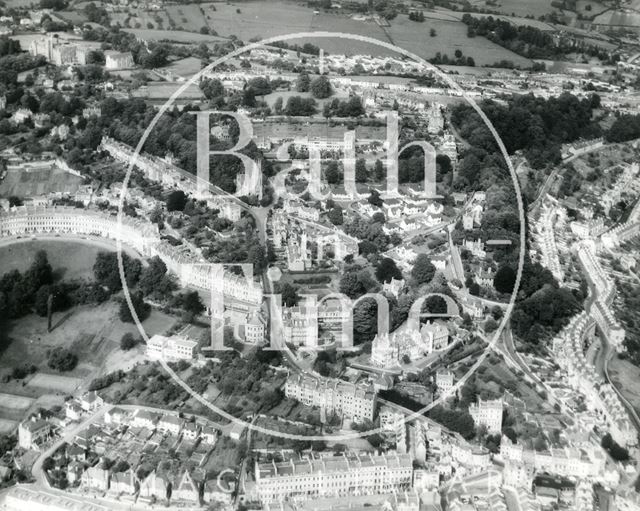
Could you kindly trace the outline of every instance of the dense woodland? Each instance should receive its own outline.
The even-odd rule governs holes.
[[[520,223],[509,173],[494,138],[476,113],[463,104],[453,110],[452,119],[462,135],[473,146],[463,152],[453,187],[460,190],[486,190],[487,200],[481,226],[472,233],[484,241],[488,239],[510,239],[513,245],[508,249],[500,249],[492,254],[499,267],[494,283],[495,290],[507,294],[513,289],[518,262],[518,250]],[[480,105],[493,124],[510,155],[521,149],[533,167],[540,169],[561,161],[560,149],[562,144],[582,138],[590,138],[600,135],[600,129],[592,120],[592,111],[599,106],[599,96],[581,100],[569,94],[547,100],[529,95],[510,98],[508,106],[502,106],[492,101],[485,101]],[[581,289],[571,291],[560,287],[550,272],[536,263],[531,263],[526,256],[516,306],[511,321],[514,332],[534,351],[543,347],[545,341],[562,328],[579,308],[585,296]]]
[[[560,96],[547,99],[536,97],[532,94],[515,96],[508,99],[506,107],[491,100],[485,100],[480,105],[482,109],[496,129],[509,154],[522,150],[532,166],[537,169],[559,163],[561,159],[561,145],[583,138],[588,139],[602,135],[601,129],[592,119],[593,110],[600,106],[600,98],[595,94],[588,99],[580,99],[569,93],[565,93]],[[473,148],[479,148],[492,153],[497,153],[497,143],[480,117],[468,104],[462,104],[452,109],[452,120],[462,135]]]
[[[620,58],[616,56],[611,56],[604,50],[596,45],[591,45],[574,38],[558,38],[551,32],[546,32],[534,27],[526,25],[515,25],[500,18],[489,17],[474,17],[467,13],[462,16],[461,21],[467,25],[467,33],[468,37],[482,36],[524,57],[532,59],[546,59],[561,60],[569,53],[582,53],[605,60]]]

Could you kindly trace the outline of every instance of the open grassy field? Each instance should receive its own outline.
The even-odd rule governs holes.
[[[504,58],[524,66],[530,62],[482,38],[467,39],[466,28],[454,15],[443,12],[427,13],[427,20],[423,23],[410,22],[407,16],[401,15],[391,22],[391,26],[384,28],[372,21],[361,21],[339,14],[322,12],[314,16],[312,9],[294,3],[280,2],[247,2],[238,5],[216,4],[215,11],[208,4],[167,6],[167,12],[181,28],[191,31],[198,31],[203,21],[200,9],[204,10],[206,23],[221,36],[228,37],[234,35],[244,41],[300,32],[327,31],[365,36],[403,47],[425,58],[434,57],[438,52],[452,56],[457,48],[466,55],[473,57],[478,64],[491,64]],[[352,40],[317,38],[310,37],[290,42],[299,44],[309,42],[318,45],[330,53],[363,54],[389,56],[397,53],[376,45]],[[428,35],[432,27],[439,34],[433,38]]]
[[[135,325],[122,323],[118,317],[118,303],[112,301],[96,306],[81,306],[53,315],[54,330],[48,334],[46,318],[31,315],[6,323],[0,334],[0,375],[10,373],[13,368],[28,363],[35,365],[39,370],[25,383],[21,380],[12,380],[2,386],[4,392],[37,398],[46,393],[68,394],[79,386],[83,388],[92,378],[120,369],[127,370],[145,359],[143,344],[125,353],[119,348],[119,340],[128,331],[140,337]],[[75,370],[57,375],[47,365],[48,350],[59,346],[68,348],[78,356],[78,364]],[[154,309],[149,318],[142,323],[149,336],[167,331],[177,319]],[[0,416],[14,419],[13,415],[4,413]]]
[[[38,373],[31,378],[27,384],[28,386],[37,388],[53,390],[64,393],[69,394],[73,393],[78,388],[82,382],[82,380],[78,378],[70,377],[56,374]]]
[[[511,15],[522,16],[532,15],[536,18],[545,14],[549,14],[555,10],[551,5],[552,0],[498,0],[496,4],[489,5],[486,0],[470,0],[470,3],[475,7],[485,8]]]
[[[176,82],[149,82],[146,86],[134,91],[134,96],[148,98],[149,100],[164,101],[170,98],[183,84]],[[177,101],[201,100],[205,96],[195,82],[187,87],[176,100]]]
[[[29,408],[34,401],[32,398],[10,394],[0,393],[0,408],[6,408],[14,410],[25,410]]]
[[[0,418],[0,434],[9,434],[13,432],[17,427],[19,422],[8,419]]]
[[[248,2],[236,5],[216,3],[214,12],[210,5],[204,4],[203,7],[205,14],[204,20],[201,14],[193,20],[193,24],[185,28],[189,30],[197,30],[202,26],[204,21],[220,35],[226,37],[236,34],[242,41],[247,41],[252,38],[261,38],[312,30],[313,10],[293,3],[277,2]],[[166,9],[172,17],[182,17],[179,19],[187,19],[191,17],[190,10],[186,10],[186,6],[171,6]],[[236,13],[238,8],[241,13]],[[184,13],[179,15],[178,11]]]
[[[168,70],[176,75],[188,78],[192,77],[195,74],[200,71],[201,67],[201,60],[198,58],[192,57],[188,57],[173,62],[169,65],[163,69]]]
[[[608,368],[610,377],[612,381],[625,398],[629,401],[636,411],[640,414],[640,389],[637,384],[640,379],[640,368],[634,365],[629,361],[614,357],[609,363]]]
[[[132,28],[125,28],[124,31],[134,34],[137,37],[149,41],[169,41],[179,43],[213,43],[223,41],[225,38],[205,34],[201,34],[197,32],[192,32],[181,30],[168,30],[150,29],[142,28],[138,29]]]
[[[426,59],[434,57],[437,53],[446,54],[452,57],[457,49],[474,59],[478,65],[489,65],[506,58],[521,66],[530,65],[529,61],[480,37],[470,39],[466,37],[466,26],[459,21],[462,14],[442,9],[424,12],[427,18],[424,23],[410,22],[406,16],[400,15],[384,28],[371,20],[357,20],[345,15],[329,12],[321,12],[315,15],[313,9],[297,3],[279,0],[271,2],[250,1],[237,4],[224,3],[180,4],[167,5],[163,11],[150,12],[129,8],[112,14],[112,19],[121,23],[129,31],[144,39],[151,40],[167,40],[186,43],[217,42],[219,37],[199,34],[202,27],[214,30],[217,35],[227,38],[233,35],[245,42],[298,32],[327,31],[365,36],[400,46]],[[330,53],[340,53],[349,55],[366,54],[381,56],[398,55],[394,51],[372,44],[351,40],[310,37],[289,42],[297,44],[310,42]],[[521,11],[504,9],[506,16],[514,12],[518,15],[529,14],[525,0],[508,0],[522,5]],[[430,38],[429,33],[432,28],[436,30],[438,36]],[[538,25],[537,21],[515,20]]]
[[[47,194],[53,192],[61,192],[74,193],[83,182],[83,178],[54,167],[26,172],[22,170],[9,168],[6,176],[0,183],[0,197],[18,196],[21,197],[29,197]]]
[[[170,28],[169,18],[166,13],[162,11],[147,11],[142,9],[128,8],[123,12],[117,12],[111,14],[112,23],[119,22],[121,26],[136,29],[157,29],[161,30]]]
[[[588,17],[597,15],[608,9],[607,7],[600,2],[596,1],[588,0],[578,0],[576,3],[576,9],[579,13]],[[590,6],[590,10],[588,10],[588,6]]]
[[[636,28],[640,27],[640,13],[636,12],[608,11],[599,15],[594,18],[594,23],[608,25],[617,26],[632,27]]]
[[[502,60],[511,60],[514,64],[524,67],[531,65],[531,61],[516,54],[484,38],[478,37],[468,39],[466,25],[460,22],[436,20],[427,18],[424,23],[419,23],[409,20],[407,16],[399,15],[386,30],[395,44],[427,59],[438,53],[445,54],[452,58],[456,50],[460,50],[465,57],[472,57],[477,65],[491,65]],[[433,27],[436,31],[436,37],[430,37],[430,31]]]
[[[0,244],[0,267],[3,274],[15,269],[22,272],[28,269],[36,252],[40,250],[45,250],[56,277],[67,280],[82,278],[91,278],[93,274],[93,265],[99,252],[107,250],[112,251],[111,245],[102,242],[94,244],[81,241],[76,241],[60,238],[53,238],[49,239],[30,239],[12,240],[11,244]]]
[[[212,9],[206,6],[198,4],[179,4],[177,5],[167,5],[165,11],[171,26],[178,29],[197,32],[203,27],[211,28],[209,17],[209,13]]]

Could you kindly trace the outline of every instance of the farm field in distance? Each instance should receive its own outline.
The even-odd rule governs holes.
[[[437,52],[453,58],[456,50],[460,50],[465,57],[472,57],[477,65],[491,65],[502,60],[511,60],[514,64],[524,67],[531,66],[531,61],[512,52],[482,37],[467,38],[467,26],[460,22],[434,20],[427,18],[423,24],[410,21],[406,15],[399,15],[387,30],[394,44],[413,52],[424,58],[434,57]],[[436,37],[431,37],[429,33],[432,28],[436,30]]]
[[[199,43],[203,42],[208,43],[212,43],[224,40],[224,38],[200,33],[177,30],[145,29],[143,28],[138,29],[134,28],[125,28],[124,31],[131,33],[138,37],[147,41],[169,41],[179,43]]]
[[[554,9],[551,4],[553,0],[499,0],[495,3],[490,3],[485,0],[470,0],[470,3],[475,7],[488,9],[494,11],[498,11],[508,15],[513,14],[517,16],[524,16],[531,15],[537,18],[542,15],[552,13]]]
[[[477,65],[489,65],[504,59],[522,66],[529,66],[531,62],[481,37],[471,39],[466,37],[466,26],[459,21],[460,14],[445,10],[425,11],[426,20],[423,24],[409,21],[407,16],[401,14],[384,29],[372,20],[360,20],[334,13],[320,13],[315,16],[312,9],[293,2],[258,2],[252,1],[235,5],[222,3],[169,5],[163,11],[145,11],[129,8],[120,12],[112,13],[112,19],[126,26],[125,30],[147,40],[164,40],[181,43],[213,43],[234,35],[245,42],[298,32],[327,31],[365,36],[399,46],[413,52],[426,59],[432,58],[438,53],[452,57],[457,49],[475,60]],[[321,47],[329,53],[353,55],[358,54],[369,54],[379,56],[391,56],[397,53],[375,45],[358,41],[311,37],[289,42],[297,44],[308,42]],[[199,33],[202,27],[212,29],[217,36]],[[438,34],[434,37],[428,36],[432,27]]]
[[[636,12],[608,11],[599,15],[594,18],[594,23],[616,26],[640,27],[640,13]]]

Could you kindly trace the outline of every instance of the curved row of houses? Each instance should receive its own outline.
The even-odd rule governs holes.
[[[588,242],[581,242],[578,246],[577,252],[579,260],[592,286],[594,293],[594,299],[588,309],[589,314],[594,318],[599,328],[607,339],[607,341],[619,351],[622,350],[625,337],[625,330],[615,317],[610,307],[615,296],[615,283],[607,276],[599,262],[592,248],[592,244]]]
[[[242,302],[249,306],[258,307],[262,301],[262,288],[249,277],[245,278],[222,270],[220,266],[215,266],[208,262],[184,245],[175,246],[161,239],[157,225],[141,219],[135,219],[123,215],[121,223],[115,214],[101,211],[60,206],[42,206],[36,207],[22,206],[0,214],[0,237],[20,237],[42,235],[58,235],[93,236],[114,241],[121,240],[123,244],[134,248],[137,252],[146,257],[158,256],[166,265],[169,271],[177,276],[182,286],[199,288],[209,291],[222,288],[225,298]]]
[[[590,412],[604,424],[616,442],[623,446],[634,445],[638,442],[636,431],[626,410],[611,384],[607,383],[598,373],[594,365],[589,363],[585,355],[585,339],[592,333],[595,326],[595,321],[588,313],[583,311],[572,319],[568,326],[554,339],[553,348],[556,362],[565,371],[568,384],[575,390],[585,396],[585,403]]]

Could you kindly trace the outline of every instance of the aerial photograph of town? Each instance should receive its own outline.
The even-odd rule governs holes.
[[[149,511],[153,510],[282,511],[640,511],[640,0],[0,0],[0,511]]]

